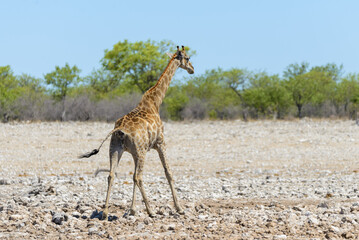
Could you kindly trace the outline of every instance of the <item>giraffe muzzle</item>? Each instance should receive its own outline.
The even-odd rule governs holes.
[[[187,72],[190,74],[194,74],[194,68],[191,63],[187,64],[189,65],[187,68]]]

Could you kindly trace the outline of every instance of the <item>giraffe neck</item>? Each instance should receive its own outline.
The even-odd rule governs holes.
[[[139,102],[139,106],[155,107],[158,112],[159,108],[165,96],[165,94],[170,84],[171,80],[180,64],[180,62],[172,57],[167,66],[155,85],[147,91],[145,93],[142,98],[140,104]]]

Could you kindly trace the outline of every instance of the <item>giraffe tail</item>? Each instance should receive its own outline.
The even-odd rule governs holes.
[[[101,142],[100,146],[96,149],[94,149],[90,152],[88,152],[77,157],[80,158],[88,158],[92,156],[97,154],[100,150],[100,149],[105,141],[114,133],[118,131],[122,131],[121,130],[120,128],[116,128],[114,129],[109,133],[108,134],[105,139]]]
[[[99,149],[95,149],[90,152],[83,154],[77,157],[80,158],[88,158],[92,156],[92,155],[96,155],[99,151]]]

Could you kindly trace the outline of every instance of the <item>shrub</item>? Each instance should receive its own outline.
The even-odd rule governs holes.
[[[205,119],[208,115],[208,106],[207,102],[197,98],[193,98],[187,103],[181,114],[182,119]]]
[[[92,120],[104,120],[110,122],[110,121],[114,121],[131,111],[132,109],[136,107],[139,102],[141,98],[141,95],[137,93],[131,93],[133,94],[129,94],[113,99],[107,99],[101,100],[97,102],[94,109],[93,118]]]

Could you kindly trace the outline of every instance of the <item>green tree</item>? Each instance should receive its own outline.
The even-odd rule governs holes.
[[[317,69],[319,68],[313,68],[309,71],[309,63],[304,62],[300,64],[292,64],[287,67],[283,75],[286,81],[285,85],[291,96],[292,100],[295,104],[297,108],[298,112],[298,117],[302,119],[302,107],[306,104],[310,103],[317,104],[324,102],[327,97],[328,92],[332,83],[332,78],[328,74],[328,73]]]
[[[191,101],[196,101],[197,105],[201,104],[203,109],[206,109],[207,113],[210,118],[216,118],[225,119],[230,117],[231,113],[227,111],[227,107],[239,104],[238,98],[234,92],[230,89],[229,89],[224,80],[225,76],[224,75],[225,72],[219,68],[217,69],[207,70],[204,74],[196,76],[190,78],[183,87],[185,92],[188,96]],[[196,108],[195,103],[191,108]]]
[[[181,118],[181,113],[185,107],[189,100],[189,98],[187,94],[184,90],[182,85],[176,85],[169,87],[169,88],[166,94],[166,98],[164,100],[162,109],[163,108],[164,108],[168,117],[169,118],[173,120],[180,120]]]
[[[19,87],[18,82],[11,69],[9,65],[5,66],[0,66],[0,111],[2,115],[2,120],[7,122],[10,116],[9,114],[12,103],[14,102],[16,98],[20,95],[20,91]]]
[[[339,66],[334,63],[329,63],[323,66],[316,66],[311,69],[311,71],[321,72],[323,73],[334,82],[338,82],[341,78],[343,74],[343,65],[339,65]]]
[[[315,103],[327,101],[330,101],[335,107],[337,114],[339,111],[339,106],[336,100],[336,88],[343,74],[343,65],[339,65],[339,66],[334,63],[328,63],[328,64],[321,66],[316,66],[311,69],[311,71],[318,72],[321,77],[322,81],[322,87],[318,95],[319,98],[315,98]]]
[[[252,73],[244,69],[233,68],[229,70],[224,72],[223,75],[225,83],[227,84],[229,88],[233,90],[240,99],[244,105],[245,101],[243,97],[243,93],[245,90],[250,80]]]
[[[85,77],[84,81],[88,83],[98,94],[103,95],[107,94],[112,91],[119,86],[119,82],[116,77],[112,74],[112,72],[107,70],[103,68],[101,68],[97,70],[93,70],[92,72],[89,76]]]
[[[155,84],[168,62],[168,57],[165,52],[175,52],[175,46],[173,42],[169,41],[162,41],[158,42],[149,40],[136,42],[132,43],[125,39],[123,42],[119,42],[113,46],[113,50],[105,50],[105,56],[101,61],[104,68],[105,69],[110,71],[118,82],[114,85],[119,85],[120,81],[128,82],[132,85],[137,86],[138,90],[143,93]]]
[[[344,77],[341,81],[337,83],[335,91],[334,101],[337,106],[343,105],[344,110],[347,114],[350,110],[349,109],[350,104],[353,104],[353,109],[352,110],[356,109],[358,104],[359,104],[359,74],[348,74],[348,75]]]
[[[202,100],[209,100],[215,93],[220,85],[221,80],[223,77],[223,73],[222,71],[219,67],[218,69],[206,70],[204,74],[191,77],[190,77],[185,86],[185,90],[187,93],[189,97],[194,98],[194,97],[199,98]]]
[[[259,72],[261,73],[253,74],[250,80],[250,86],[244,93],[243,97],[248,105],[256,109],[260,113],[264,115],[268,114],[273,114],[273,118],[281,117],[283,112],[287,110],[290,105],[290,98],[289,94],[282,81],[278,75],[269,75],[264,72]]]
[[[44,91],[45,90],[42,84],[43,84],[43,80],[39,78],[36,78],[27,74],[23,74],[17,77],[18,81],[18,86],[29,91],[35,92],[39,93]]]
[[[223,73],[224,81],[228,88],[230,89],[239,97],[242,110],[242,116],[245,121],[247,120],[248,110],[249,105],[248,104],[243,96],[248,86],[253,73],[245,69],[231,68],[233,69],[228,70]]]
[[[47,84],[50,85],[50,91],[54,99],[62,102],[62,120],[65,120],[66,113],[65,104],[65,100],[68,93],[71,88],[77,85],[80,79],[79,75],[80,71],[80,68],[79,70],[75,64],[72,68],[71,68],[67,62],[64,67],[55,66],[55,70],[45,75],[45,79]]]
[[[292,64],[291,64],[285,68],[287,69],[284,70],[283,77],[287,79],[293,79],[298,76],[302,75],[308,72],[309,70],[309,63],[307,62],[303,62],[299,64],[298,63]]]
[[[45,99],[49,97],[46,95],[45,90],[42,79],[36,78],[27,74],[23,74],[19,76],[16,76],[19,88],[20,93],[13,105],[13,113],[17,119],[24,120],[33,120],[39,119],[41,110]]]

